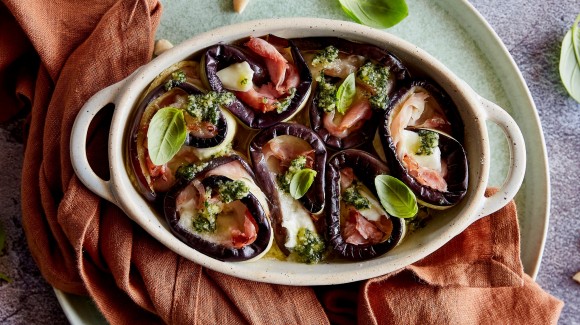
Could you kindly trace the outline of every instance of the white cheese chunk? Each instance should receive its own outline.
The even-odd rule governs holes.
[[[432,155],[417,155],[416,153],[421,145],[421,138],[418,133],[411,131],[407,130],[403,130],[401,133],[399,144],[398,144],[402,150],[401,151],[407,154],[419,164],[419,166],[427,168],[441,173],[441,152],[438,146],[432,149]]]
[[[304,228],[308,229],[315,233],[317,233],[315,226],[311,218],[309,211],[305,209],[300,202],[281,190],[277,190],[280,204],[280,209],[282,212],[282,227],[286,228],[288,237],[285,245],[290,251],[296,246],[297,242],[296,240],[299,229]]]
[[[222,83],[225,88],[229,90],[245,92],[249,90],[254,86],[252,80],[254,72],[246,61],[242,62],[233,64],[223,69],[218,71],[216,74]]]
[[[362,185],[359,189],[360,195],[368,199],[370,204],[370,208],[358,210],[359,213],[369,221],[378,221],[382,215],[388,216],[380,203],[369,190],[366,186]]]

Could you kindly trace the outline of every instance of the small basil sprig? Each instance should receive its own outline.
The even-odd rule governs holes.
[[[180,149],[186,138],[187,133],[183,110],[172,107],[165,107],[157,111],[151,120],[147,134],[147,142],[150,159],[154,165],[162,165],[171,160]]]
[[[352,103],[356,92],[355,77],[354,73],[350,73],[344,80],[341,85],[338,89],[336,95],[336,99],[337,99],[336,103],[337,111],[342,114],[346,112]]]
[[[389,175],[380,175],[375,177],[375,185],[381,204],[388,214],[400,218],[410,218],[416,215],[418,211],[418,207],[415,195],[405,184],[398,179]]]
[[[289,193],[294,199],[298,199],[304,196],[311,186],[317,173],[317,172],[309,168],[305,168],[295,173],[291,180],[289,188]]]
[[[339,0],[342,8],[348,16],[358,23],[377,28],[388,28],[397,24],[408,16],[408,8],[405,0]]]
[[[559,70],[562,81],[567,91],[576,101],[580,102],[580,29],[577,27],[580,22],[580,15],[578,15],[571,29],[567,33],[562,42],[559,66]]]

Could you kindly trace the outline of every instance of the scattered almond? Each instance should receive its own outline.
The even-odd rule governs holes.
[[[233,0],[233,4],[234,10],[238,13],[242,13],[246,7],[249,1],[250,0]]]
[[[573,278],[576,282],[580,283],[580,272],[577,272],[573,277]]]
[[[154,55],[157,56],[161,55],[164,52],[172,48],[173,46],[173,44],[167,40],[165,39],[160,39],[155,42],[154,49]]]

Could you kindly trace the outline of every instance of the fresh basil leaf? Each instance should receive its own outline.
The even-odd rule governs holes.
[[[358,23],[377,28],[388,28],[397,24],[408,16],[408,8],[405,0],[339,0],[342,8],[348,16]]]
[[[0,273],[0,279],[1,279],[9,283],[13,282],[12,281],[12,279],[6,275],[2,273]]]
[[[577,27],[580,22],[580,15],[578,15],[571,29],[567,33],[562,41],[559,68],[561,79],[566,89],[572,98],[573,98],[580,103],[580,29]]]
[[[147,134],[148,148],[150,158],[154,165],[162,165],[170,161],[173,157],[180,149],[186,138],[187,131],[183,112],[180,108],[166,107],[157,111],[150,122]]]
[[[344,114],[348,109],[352,103],[356,92],[355,77],[354,73],[350,73],[344,80],[340,87],[338,88],[336,96],[337,101],[336,105],[338,113]]]
[[[388,214],[400,218],[410,218],[416,215],[418,211],[418,207],[416,198],[413,192],[403,182],[396,178],[389,175],[380,175],[375,177],[375,185],[381,204]]]
[[[317,173],[317,172],[309,168],[304,168],[294,174],[290,183],[289,190],[290,195],[295,199],[298,199],[305,195],[311,186]]]

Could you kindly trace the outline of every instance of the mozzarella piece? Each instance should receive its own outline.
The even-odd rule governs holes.
[[[411,131],[407,130],[403,130],[400,137],[399,144],[401,150],[400,153],[405,153],[417,162],[419,166],[427,168],[441,173],[442,168],[441,165],[441,152],[438,146],[432,149],[432,155],[417,155],[416,153],[421,145],[421,138],[418,133]]]
[[[245,92],[250,90],[253,86],[252,80],[254,72],[251,68],[247,61],[242,62],[233,64],[223,69],[218,71],[216,74],[222,83],[225,88],[229,90]]]
[[[386,216],[388,215],[378,200],[372,194],[367,187],[361,184],[359,191],[362,196],[368,199],[370,204],[370,208],[358,210],[359,213],[369,221],[378,221],[382,215]]]
[[[285,245],[290,251],[297,245],[297,237],[298,231],[302,228],[308,229],[315,233],[317,233],[314,223],[311,218],[309,211],[305,209],[300,202],[281,190],[277,190],[280,204],[280,210],[283,211],[282,216],[282,227],[286,228],[287,232],[287,240]]]

